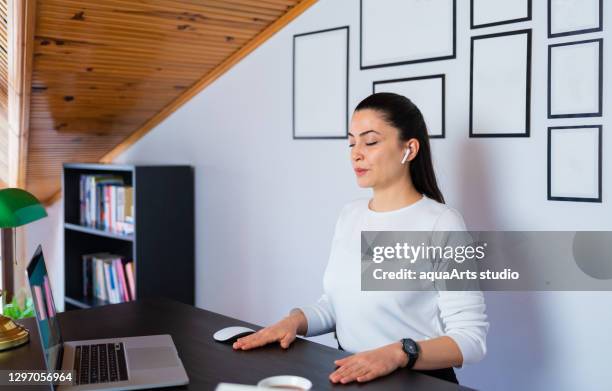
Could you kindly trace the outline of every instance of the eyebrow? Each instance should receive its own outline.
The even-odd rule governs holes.
[[[359,134],[358,136],[363,136],[369,133],[373,132],[379,134],[380,134],[380,133],[374,130],[368,130],[366,131],[365,131]],[[354,137],[354,135],[352,133],[348,132],[348,135]]]

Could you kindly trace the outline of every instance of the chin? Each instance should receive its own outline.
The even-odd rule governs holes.
[[[373,187],[373,185],[370,181],[365,178],[357,178],[357,183],[359,187],[364,188],[369,188]]]

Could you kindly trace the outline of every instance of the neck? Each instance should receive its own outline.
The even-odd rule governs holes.
[[[374,211],[381,212],[390,211],[406,207],[418,201],[422,198],[422,194],[416,190],[410,178],[406,175],[405,179],[397,181],[387,186],[381,186],[373,189],[373,197],[369,204],[370,209]]]

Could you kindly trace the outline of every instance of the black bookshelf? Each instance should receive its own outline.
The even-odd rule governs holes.
[[[95,307],[110,304],[106,301],[83,296],[82,275],[82,254],[109,252],[121,255],[134,261],[136,299],[162,296],[193,305],[195,294],[194,174],[192,166],[155,166],[66,163],[63,167],[64,230],[65,280],[65,310]],[[133,187],[134,199],[134,234],[126,235],[80,225],[80,205],[79,192],[81,175],[110,174],[123,177],[124,183]]]

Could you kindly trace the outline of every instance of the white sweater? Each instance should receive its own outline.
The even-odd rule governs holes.
[[[488,325],[483,294],[479,291],[462,292],[452,291],[361,291],[361,254],[360,239],[361,231],[443,231],[466,230],[462,215],[455,210],[423,195],[420,200],[404,208],[387,212],[375,212],[369,209],[367,199],[354,201],[344,207],[336,225],[329,261],[325,271],[323,281],[324,293],[315,305],[300,307],[307,320],[307,337],[324,334],[335,330],[340,344],[346,351],[354,353],[376,348],[398,341],[403,338],[411,338],[417,341],[448,335],[456,342],[463,356],[463,364],[475,363],[482,359],[486,352],[486,337]]]

